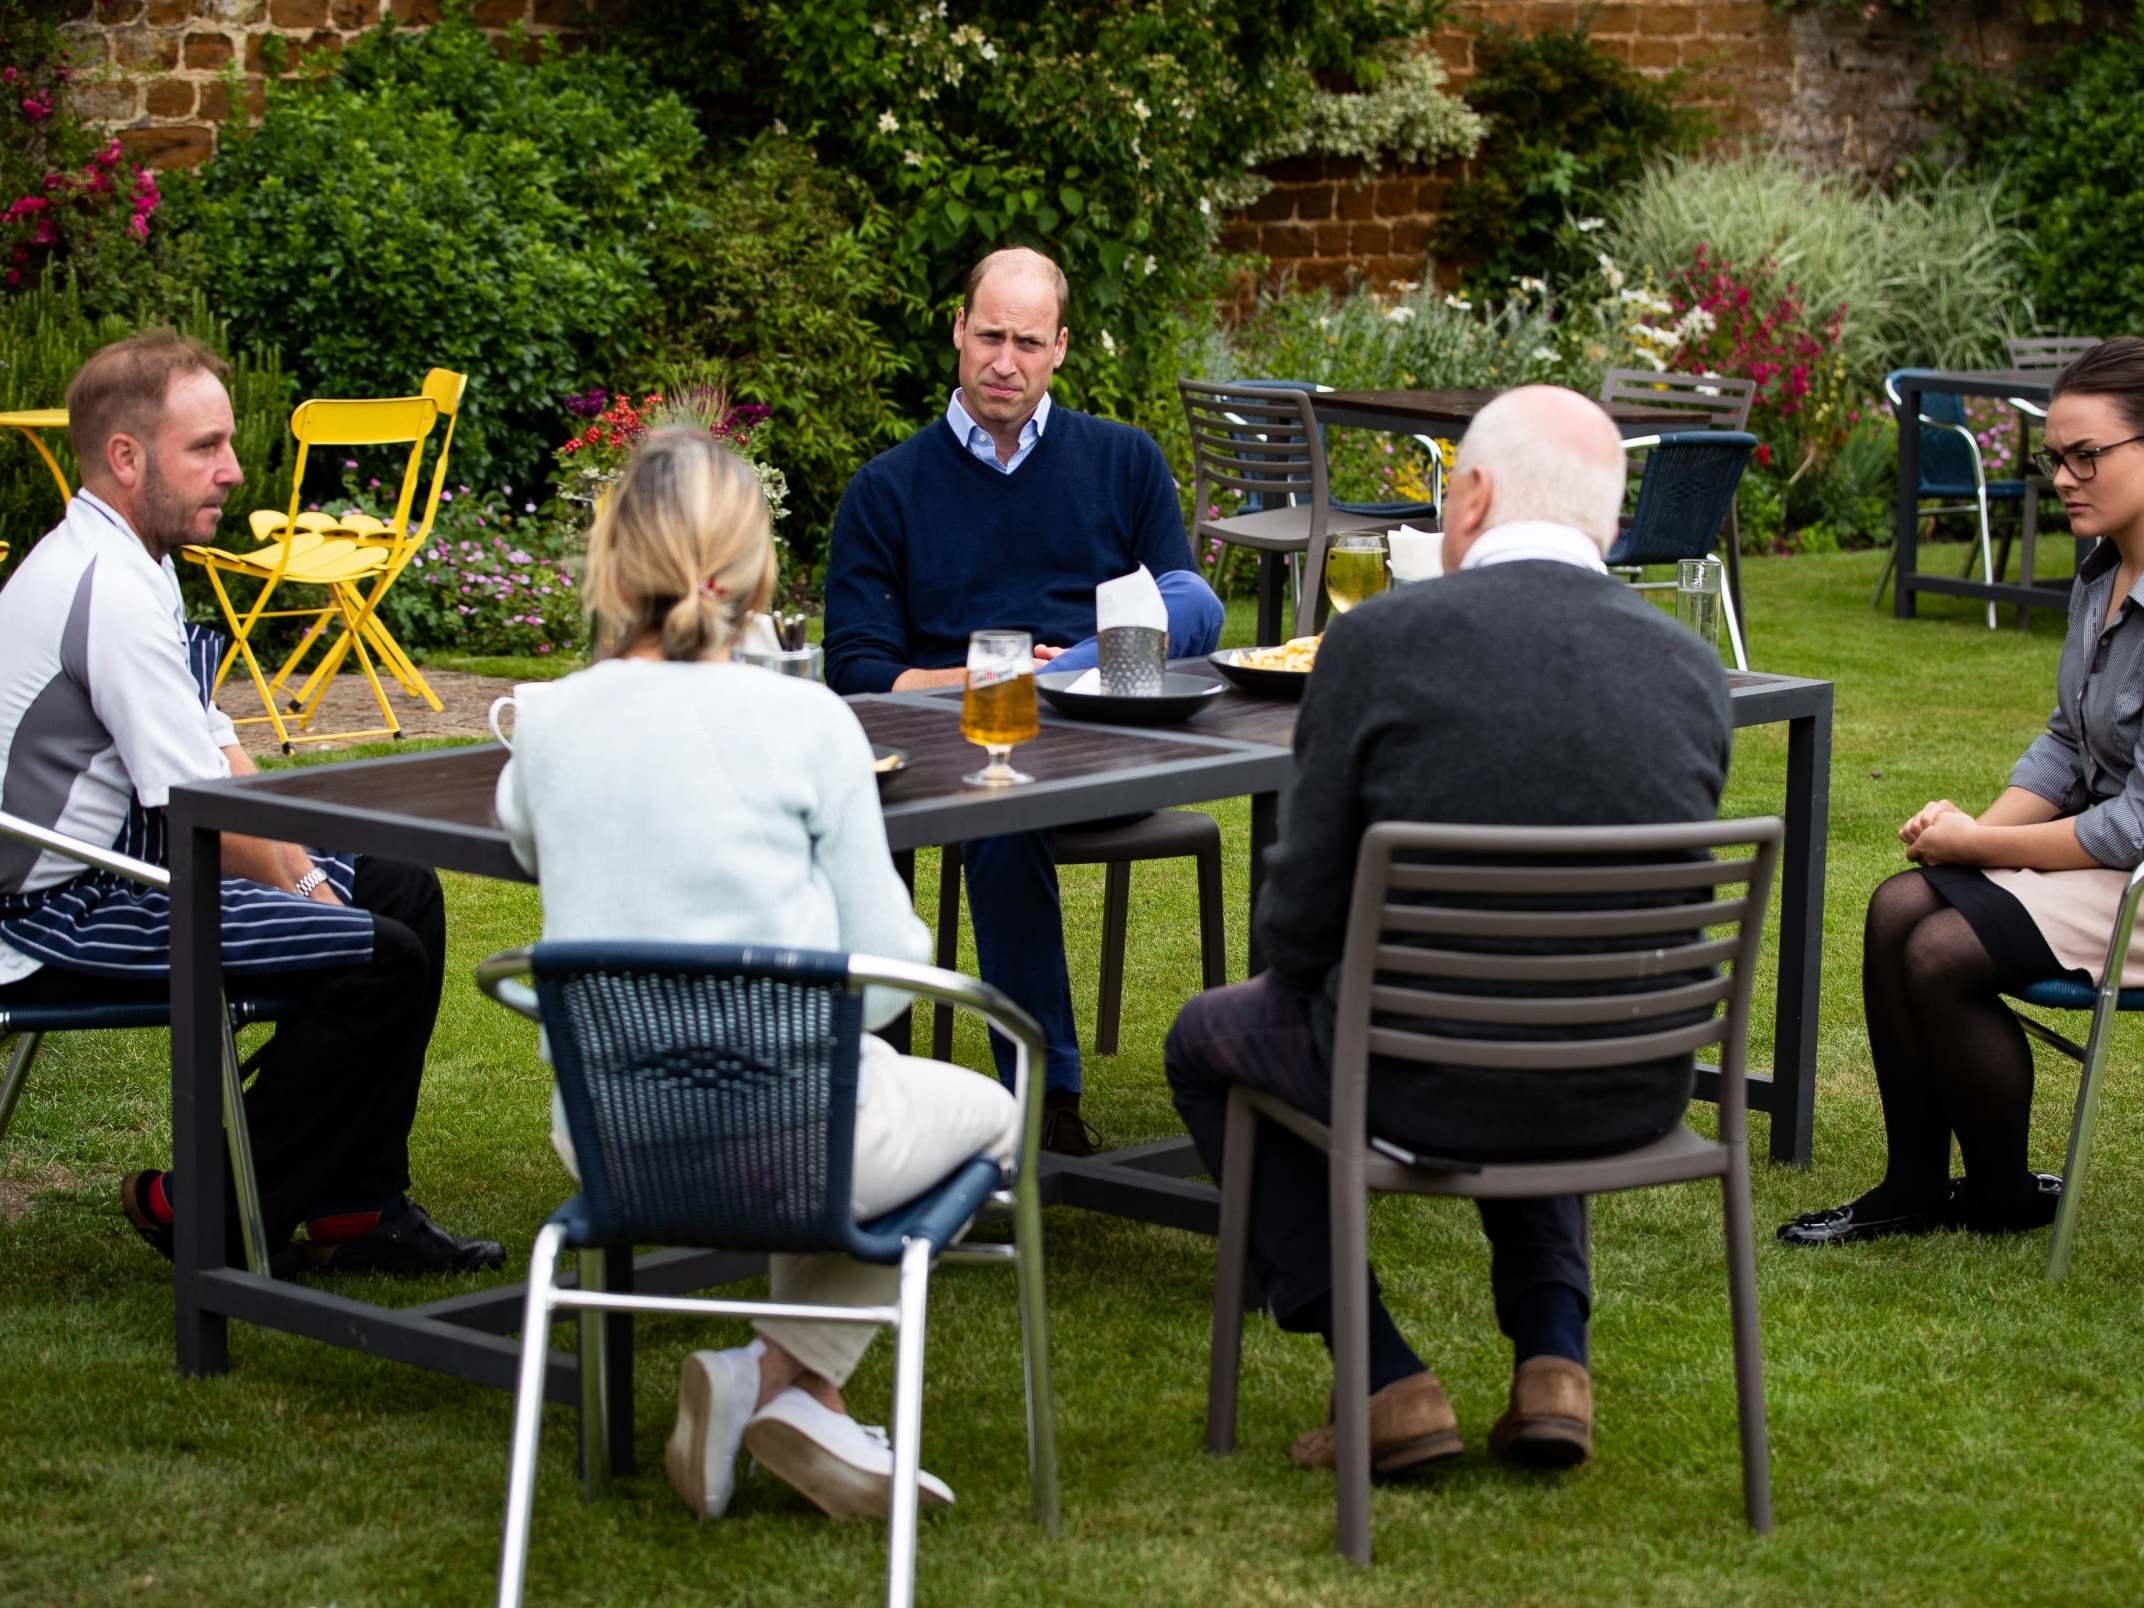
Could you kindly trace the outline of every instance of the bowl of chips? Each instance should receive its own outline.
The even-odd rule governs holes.
[[[905,750],[882,744],[872,744],[873,769],[878,785],[883,788],[909,765],[909,757]]]
[[[1209,654],[1209,662],[1228,680],[1248,692],[1299,698],[1314,665],[1320,637],[1305,635],[1274,647],[1225,649]]]

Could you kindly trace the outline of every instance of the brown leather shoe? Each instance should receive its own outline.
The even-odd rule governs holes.
[[[1453,1410],[1438,1379],[1426,1370],[1392,1383],[1369,1397],[1369,1422],[1373,1473],[1391,1474],[1429,1462],[1456,1456],[1464,1450]],[[1292,1461],[1303,1468],[1334,1468],[1337,1455],[1337,1436],[1328,1404],[1327,1423],[1298,1437],[1291,1450]]]
[[[1519,1465],[1536,1468],[1569,1468],[1585,1462],[1591,1455],[1592,1396],[1589,1372],[1583,1365],[1562,1357],[1544,1355],[1527,1359],[1514,1370],[1509,1408],[1490,1433],[1489,1448],[1494,1455]]]

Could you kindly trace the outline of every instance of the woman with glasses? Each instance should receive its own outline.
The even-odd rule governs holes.
[[[2040,979],[2067,975],[2097,984],[2128,875],[2144,858],[2144,398],[2144,338],[2105,341],[2079,356],[2055,379],[2037,466],[2063,502],[2076,536],[2100,539],[2076,574],[2049,727],[2025,750],[2002,793],[1975,817],[1947,799],[1931,801],[1898,829],[1906,857],[1919,867],[1890,877],[1872,895],[1865,926],[1863,989],[1869,1041],[1884,1117],[1889,1159],[1883,1180],[1849,1204],[1800,1216],[1778,1230],[1786,1244],[1824,1245],[1957,1228],[1995,1235],[2035,1229],[2052,1222],[2064,1181],[2026,1165],[2033,1065],[2025,1035],[1999,996]],[[2127,954],[2121,986],[2144,986],[2144,936]],[[1953,1134],[1965,1165],[1962,1181],[1948,1177]]]

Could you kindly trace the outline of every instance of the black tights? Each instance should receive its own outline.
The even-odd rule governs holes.
[[[1941,1208],[1947,1195],[1950,1139],[1955,1132],[1969,1182],[1968,1212],[2001,1216],[2033,1188],[2025,1160],[2034,1068],[2025,1035],[1998,995],[2033,979],[2006,977],[1963,916],[1940,896],[1918,870],[1886,879],[1871,898],[1865,929],[1863,989],[1869,1039],[1883,1110],[1889,1154],[1885,1180],[1857,1203],[1870,1217]]]

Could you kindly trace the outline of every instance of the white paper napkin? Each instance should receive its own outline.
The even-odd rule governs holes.
[[[1406,582],[1435,578],[1443,573],[1443,536],[1441,532],[1425,531],[1403,524],[1386,533],[1391,569],[1396,579]]]
[[[1167,612],[1156,581],[1143,564],[1133,573],[1100,584],[1096,590],[1097,632],[1124,625],[1167,631],[1168,624]]]

